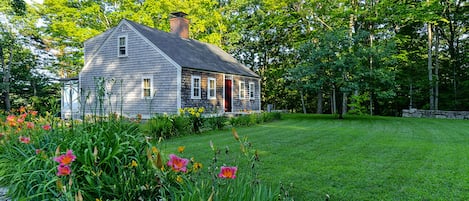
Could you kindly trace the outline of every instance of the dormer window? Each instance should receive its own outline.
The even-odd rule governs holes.
[[[126,57],[127,55],[127,36],[119,36],[118,39],[118,57]]]

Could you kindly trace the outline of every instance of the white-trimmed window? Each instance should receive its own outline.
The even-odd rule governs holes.
[[[153,82],[152,78],[148,76],[144,76],[143,78],[142,76],[142,98],[147,99],[152,99],[153,85],[152,81]]]
[[[254,82],[249,82],[249,99],[253,100],[254,98],[255,100],[255,86]]]
[[[208,77],[207,90],[207,98],[210,99],[216,99],[216,79],[211,77],[209,79]]]
[[[126,57],[128,52],[127,43],[127,36],[125,35],[123,35],[118,37],[118,57]]]
[[[201,77],[199,76],[191,76],[191,98],[194,99],[201,99]]]
[[[239,86],[239,99],[245,99],[246,97],[246,86],[244,81],[240,81]]]

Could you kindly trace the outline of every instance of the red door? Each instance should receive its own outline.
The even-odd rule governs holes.
[[[224,96],[225,94],[224,105],[224,111],[227,112],[232,112],[232,80],[225,80],[225,89]]]

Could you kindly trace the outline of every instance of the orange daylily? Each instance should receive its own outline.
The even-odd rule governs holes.
[[[235,179],[236,177],[237,167],[228,167],[222,166],[221,169],[220,173],[218,175],[219,178],[224,178]]]

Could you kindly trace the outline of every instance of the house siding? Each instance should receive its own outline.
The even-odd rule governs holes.
[[[204,107],[207,113],[219,113],[223,111],[223,89],[224,83],[223,74],[196,70],[191,69],[183,68],[182,72],[181,87],[181,100],[182,98],[181,106],[182,108],[193,107]],[[201,80],[201,99],[191,99],[191,76],[200,76]],[[208,99],[208,90],[207,92],[209,78],[215,78],[216,82],[216,99]]]
[[[176,67],[142,38],[139,34],[129,27],[126,23],[122,23],[110,36],[95,55],[88,63],[80,74],[80,79],[82,94],[82,106],[85,102],[85,113],[91,113],[100,114],[96,80],[100,78],[106,80],[105,89],[105,98],[102,112],[106,113],[113,112],[120,113],[121,109],[124,116],[133,116],[140,114],[145,117],[149,117],[156,113],[177,113],[177,100],[178,86],[177,77],[178,71]],[[142,99],[142,77],[152,77],[153,99]],[[124,57],[118,57],[117,52],[117,44],[118,36],[127,35],[127,46],[128,56]],[[85,52],[90,48],[95,47],[86,45]]]
[[[259,111],[260,109],[260,92],[259,79],[255,78],[246,77],[242,76],[237,76],[235,75],[231,77],[233,82],[232,85],[233,92],[232,95],[233,99],[232,104],[232,112],[240,112]],[[244,82],[245,84],[246,90],[245,97],[244,99],[240,99],[239,93],[240,94],[239,88],[240,82]],[[255,88],[254,91],[254,95],[255,99],[251,99],[250,100],[248,91],[249,87],[249,83],[254,83]]]
[[[90,61],[93,55],[95,55],[103,43],[108,37],[112,32],[113,29],[111,29],[84,42],[84,56],[85,62]]]
[[[182,87],[181,89],[182,107],[204,107],[208,113],[219,113],[224,111],[224,80],[228,79],[232,80],[232,112],[239,112],[260,111],[260,92],[259,79],[242,76],[232,75],[225,75],[221,73],[215,73],[184,68],[182,71]],[[191,99],[191,76],[201,76],[201,99]],[[242,80],[246,83],[246,89],[248,89],[249,83],[254,83],[255,88],[254,93],[254,99],[249,99],[248,93],[246,93],[246,99],[239,99],[239,84]],[[216,99],[207,99],[207,92],[208,78],[216,78]]]

